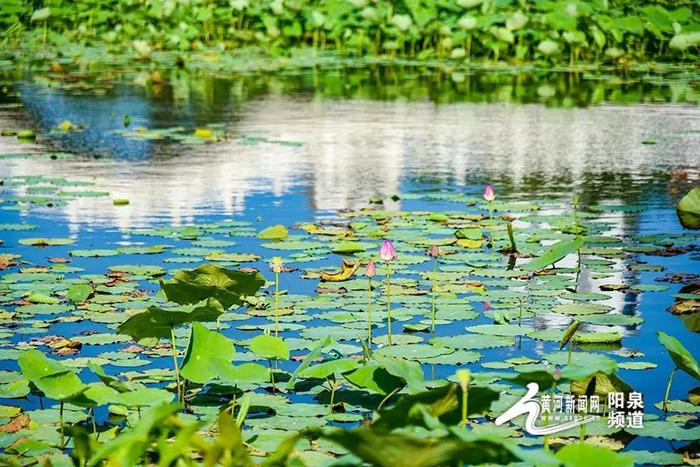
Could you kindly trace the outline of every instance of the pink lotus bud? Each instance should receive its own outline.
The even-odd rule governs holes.
[[[427,252],[428,255],[435,258],[439,257],[441,255],[441,251],[438,247],[437,245],[433,244],[432,246]]]
[[[380,255],[381,259],[388,262],[397,258],[397,254],[395,248],[390,240],[385,240],[383,244],[380,249]]]
[[[369,261],[366,267],[365,274],[369,279],[373,278],[376,274],[376,267],[374,262],[373,261]]]
[[[491,307],[491,302],[489,301],[484,301],[483,304],[483,309],[484,311],[488,311]]]
[[[494,200],[495,198],[495,193],[492,186],[493,185],[487,184],[484,191],[483,196],[486,201],[490,202]]]

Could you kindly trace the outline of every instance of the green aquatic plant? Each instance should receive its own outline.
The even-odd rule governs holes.
[[[272,336],[267,334],[263,334],[255,337],[250,342],[250,350],[254,353],[268,360],[269,366],[270,381],[271,381],[273,392],[276,392],[274,373],[272,366],[272,361],[287,360],[289,357],[289,349],[282,339],[276,336]]]
[[[180,375],[185,379],[194,383],[201,384],[207,384],[218,376],[219,372],[215,370],[220,368],[223,362],[216,366],[212,365],[212,360],[222,360],[229,363],[235,356],[235,348],[232,341],[218,332],[210,330],[202,324],[198,322],[194,322],[191,326],[188,346],[180,370]]]
[[[279,331],[279,275],[283,270],[283,262],[281,257],[276,256],[272,259],[271,268],[275,276],[274,304],[275,331],[275,337],[278,337]]]
[[[592,220],[579,248],[583,257],[578,264],[606,282],[595,290],[582,292],[573,286],[575,266],[550,268],[575,252],[561,242],[575,242],[566,200],[499,200],[498,211],[509,212],[523,223],[519,257],[533,257],[532,271],[483,246],[483,205],[461,193],[430,192],[405,195],[420,202],[455,203],[456,209],[387,212],[364,210],[343,212],[333,221],[306,225],[292,236],[260,245],[270,256],[225,250],[246,241],[258,244],[254,224],[236,220],[125,230],[134,240],[134,245],[88,249],[82,237],[8,244],[0,259],[5,335],[29,336],[19,349],[8,341],[0,353],[5,362],[20,358],[25,344],[61,355],[62,370],[82,376],[85,366],[96,376],[78,396],[66,399],[63,413],[64,441],[59,443],[60,400],[55,398],[47,409],[34,409],[33,395],[50,394],[38,388],[48,381],[8,367],[0,376],[4,429],[18,429],[4,435],[3,457],[26,464],[66,462],[69,455],[77,465],[104,465],[107,458],[125,459],[131,466],[155,461],[169,464],[250,465],[296,465],[346,461],[425,466],[484,462],[556,465],[558,455],[573,465],[572,448],[560,448],[547,437],[549,453],[523,439],[519,419],[510,426],[494,426],[493,421],[528,382],[537,382],[546,392],[604,396],[632,390],[616,372],[644,372],[660,363],[652,351],[644,363],[632,349],[588,352],[573,347],[622,339],[610,326],[636,326],[645,321],[641,315],[623,316],[607,305],[607,290],[629,290],[646,297],[668,290],[656,265],[634,262],[624,265],[634,271],[644,271],[641,284],[613,283],[619,258],[668,253],[670,243],[679,248],[694,242],[695,234],[612,234],[604,213],[637,207],[600,205],[579,215]],[[401,319],[405,331],[363,358],[356,337],[370,335],[374,277],[353,277],[352,267],[326,273],[333,250],[352,251],[358,261],[368,264],[376,238],[390,238],[402,255],[390,261],[392,320]],[[265,267],[279,251],[300,273],[304,293],[293,283],[281,306],[291,312],[275,318],[272,312],[272,292],[257,298],[257,291],[238,294],[230,281],[264,283],[255,273],[225,274],[215,268],[165,271],[168,266],[216,260],[254,267]],[[645,429],[626,431],[637,436],[693,442],[698,431],[686,421],[694,409],[687,401],[666,401],[667,409],[680,415],[662,420],[645,420]],[[38,194],[68,182],[51,177],[25,178],[7,177],[0,198],[4,206],[22,206],[6,191],[38,185]],[[541,312],[596,326],[596,332],[555,328],[536,329],[527,322]],[[671,451],[639,451],[632,446],[624,450],[639,463],[657,461],[682,464],[682,455]],[[175,334],[183,356],[176,352],[180,378],[165,361],[173,347],[149,345]],[[435,301],[447,335],[428,336],[432,321],[426,319]],[[625,444],[630,437],[602,424],[586,429]],[[23,221],[0,223],[0,232],[27,232],[37,228]],[[281,347],[261,342],[274,337],[275,321],[290,334]],[[101,332],[65,334],[74,321],[94,324]],[[44,245],[47,264],[27,264],[34,244]],[[423,253],[433,244],[442,250],[435,269],[435,257]],[[523,341],[523,354],[508,358],[517,339]],[[136,244],[146,236],[162,238],[163,244]],[[440,284],[439,295],[426,293],[425,283]],[[696,296],[690,288],[676,294],[690,301]],[[169,291],[151,293],[160,278]],[[69,265],[60,256],[62,247],[74,261]],[[109,331],[121,321],[125,335]],[[368,303],[367,323],[358,318]],[[176,405],[173,379],[181,388]],[[448,375],[449,383],[439,383],[439,374]],[[474,324],[486,316],[494,324]],[[93,273],[108,262],[106,274]],[[191,303],[176,303],[192,293]],[[426,365],[438,370],[423,375]],[[678,355],[689,369],[692,361]],[[372,338],[383,345],[388,337]],[[150,254],[145,265],[137,259]],[[67,292],[81,284],[80,293]],[[483,313],[473,307],[484,302]],[[29,396],[29,406],[18,401]]]
[[[386,272],[386,292],[387,314],[388,345],[392,345],[392,333],[391,310],[391,269],[390,262],[396,260],[397,254],[391,240],[385,240],[380,249],[380,257],[385,262]]]
[[[507,232],[510,244],[510,248],[506,252],[512,255],[519,253],[518,251],[514,233],[513,220],[511,219],[507,219]]]
[[[700,382],[700,366],[694,357],[676,338],[661,331],[657,332],[659,341],[668,352],[675,365],[674,369],[671,371],[666,388],[663,404],[664,413],[668,412],[668,400],[674,376],[677,370],[683,371]]]
[[[160,287],[168,300],[183,305],[192,304],[210,298],[214,298],[222,305],[225,310],[233,306],[239,306],[243,305],[245,297],[255,295],[265,282],[263,276],[258,272],[246,272],[227,269],[214,264],[208,264],[189,270],[181,270],[176,273],[171,280],[160,280]]]
[[[433,269],[431,291],[431,328],[433,335],[435,332],[436,307],[437,285],[437,276],[438,260],[441,254],[441,250],[436,245],[432,245],[431,249],[427,252],[433,259]]]
[[[457,371],[457,378],[459,382],[462,393],[462,404],[461,421],[461,425],[466,427],[468,418],[468,396],[469,384],[471,380],[471,372],[467,369],[461,369]]]
[[[226,309],[234,305],[242,305],[244,297],[254,295],[264,282],[260,274],[229,270],[215,265],[206,265],[190,270],[183,270],[176,273],[172,280],[159,282],[167,299],[182,305],[178,308],[163,308],[151,306],[144,311],[131,316],[117,328],[117,333],[129,335],[136,341],[156,341],[162,338],[170,338],[173,365],[176,376],[176,386],[179,401],[184,401],[184,391],[180,376],[180,370],[175,332],[176,327],[189,323],[217,321]]]
[[[487,201],[488,205],[489,215],[489,230],[490,232],[489,245],[492,249],[495,243],[494,228],[494,223],[493,208],[492,203],[495,199],[495,193],[491,184],[487,184],[483,194],[483,198]]]
[[[569,348],[568,355],[567,364],[571,364],[572,354],[573,348],[577,339],[575,335],[580,325],[580,321],[574,320],[565,330],[560,343],[560,350],[565,348],[566,344],[569,343]]]
[[[130,54],[142,61],[155,60],[162,49],[178,56],[174,62],[183,65],[188,51],[202,49],[209,53],[222,49],[224,54],[249,48],[264,49],[270,55],[324,58],[330,50],[341,56],[357,57],[383,55],[391,58],[440,59],[452,62],[507,61],[514,63],[532,62],[570,66],[602,63],[624,67],[634,61],[665,60],[684,60],[691,62],[696,58],[700,37],[694,26],[698,23],[697,5],[689,1],[650,4],[642,1],[612,2],[575,2],[557,1],[528,4],[506,2],[413,0],[396,3],[389,0],[365,1],[331,1],[279,2],[275,0],[187,3],[147,6],[122,0],[64,2],[60,0],[35,4],[9,0],[0,5],[0,23],[5,41],[15,46],[23,44],[53,46],[62,50],[83,42],[90,47],[105,44],[114,52],[129,48]],[[143,28],[120,27],[126,17]]]
[[[686,228],[691,229],[700,229],[700,187],[696,186],[679,201],[676,210],[680,223]]]
[[[580,249],[583,244],[583,237],[578,236],[572,240],[563,240],[555,244],[549,249],[527,263],[523,267],[526,271],[535,272],[553,265],[564,258],[568,255]]]
[[[368,289],[367,287],[368,294],[367,301],[368,299],[367,310],[368,336],[367,339],[367,348],[368,356],[371,356],[372,342],[372,316],[371,312],[372,304],[372,279],[376,274],[376,267],[374,262],[370,260],[367,265],[365,270],[365,274],[368,279]]]
[[[32,349],[24,352],[17,360],[23,375],[47,397],[60,403],[59,411],[60,443],[61,450],[65,447],[64,418],[64,403],[78,398],[88,389],[75,372],[67,368],[57,361],[49,359],[40,351]]]
[[[177,346],[175,334],[175,328],[182,325],[197,322],[215,322],[224,311],[223,306],[213,297],[191,306],[184,306],[174,309],[165,309],[154,306],[149,307],[146,311],[133,315],[117,328],[117,333],[129,335],[136,341],[156,341],[162,338],[169,338],[170,342],[173,364],[176,377],[176,387],[179,401],[183,401],[184,395],[180,375]]]

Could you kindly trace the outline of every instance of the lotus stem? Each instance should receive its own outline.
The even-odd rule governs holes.
[[[586,425],[585,423],[580,425],[580,434],[579,438],[580,444],[584,444],[585,436],[585,425]]]
[[[96,426],[96,424],[94,412],[94,407],[91,407],[89,410],[89,415],[91,419],[92,425],[93,435],[95,435],[97,431]]]
[[[65,445],[64,422],[64,401],[60,401],[59,413],[60,435],[60,444],[61,450],[65,450]]]
[[[431,323],[432,333],[435,334],[436,309],[436,290],[437,274],[438,260],[436,256],[434,260],[432,283],[432,314]]]
[[[275,337],[278,337],[279,329],[279,309],[278,311],[279,305],[279,272],[275,272],[275,297],[274,306],[275,328]]]
[[[274,372],[272,366],[272,360],[268,358],[268,362],[270,371],[270,375],[273,393],[277,393],[275,385]]]
[[[522,316],[523,307],[522,298],[519,298],[519,307],[518,322],[518,326],[521,326]]]
[[[173,359],[174,368],[176,377],[176,386],[177,390],[178,402],[181,402],[184,398],[181,392],[181,383],[180,379],[179,366],[177,357],[177,353],[175,333],[174,328],[171,328],[171,348]]]
[[[507,230],[511,246],[510,251],[512,253],[516,253],[518,252],[513,229],[512,221],[509,220],[507,224]]]
[[[489,200],[488,205],[490,220],[489,230],[490,232],[490,244],[491,248],[493,248],[495,244],[494,229],[495,228],[494,224],[493,209],[492,202],[490,201]]]
[[[334,401],[336,389],[336,386],[335,381],[331,381],[329,378],[328,383],[331,390],[330,404],[329,411],[329,415],[332,416],[333,414]]]
[[[468,386],[467,386],[462,389],[462,417],[461,422],[462,426],[466,427],[467,425],[468,409]]]
[[[391,270],[387,262],[386,287],[387,311],[388,338],[388,344],[392,346],[392,334],[391,311]]]
[[[672,371],[669,377],[669,378],[666,389],[665,394],[663,405],[664,416],[665,414],[666,416],[668,409],[668,400],[672,383],[675,373],[678,369],[677,367],[672,370]]]
[[[570,340],[569,345],[568,356],[567,365],[569,365],[571,364],[572,356],[572,352],[574,344],[575,336],[572,336]]]
[[[471,380],[471,374],[469,370],[465,369],[459,369],[456,374],[462,393],[462,402],[461,421],[460,425],[465,427],[467,426],[468,414],[468,390],[469,384]]]
[[[234,392],[232,396],[232,400],[230,406],[230,411],[229,409],[230,415],[232,418],[234,415],[236,402],[237,398],[236,397],[236,393]]]
[[[379,411],[387,401],[401,389],[402,388],[398,387],[393,390],[381,401],[376,410]]]
[[[367,309],[368,329],[368,344],[367,342],[368,351],[371,357],[372,335],[372,319],[371,315],[372,295],[372,283],[371,278],[369,278],[368,285],[368,305]]]

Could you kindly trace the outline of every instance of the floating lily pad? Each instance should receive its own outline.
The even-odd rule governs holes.
[[[492,336],[479,334],[463,334],[452,336],[436,337],[429,342],[432,344],[458,349],[473,350],[510,346],[516,343],[511,337]]]

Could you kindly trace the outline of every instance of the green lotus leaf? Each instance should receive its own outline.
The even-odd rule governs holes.
[[[149,388],[145,387],[126,392],[121,392],[116,395],[113,401],[114,404],[123,405],[129,407],[149,407],[171,402],[175,396],[172,392],[157,388]]]
[[[439,346],[422,344],[398,344],[396,345],[388,346],[377,349],[374,353],[375,356],[384,356],[402,358],[410,360],[422,361],[431,358],[453,353],[454,349]]]
[[[640,436],[658,438],[674,441],[697,441],[700,437],[700,426],[686,423],[685,416],[681,421],[661,420],[644,421],[644,427],[639,429],[626,428],[625,430],[631,434]]]
[[[195,383],[202,384],[206,384],[217,376],[210,366],[210,360],[214,358],[218,358],[230,361],[235,357],[235,349],[232,341],[218,332],[210,330],[198,322],[192,323],[189,344],[180,371],[181,375],[186,379]]]
[[[598,372],[585,378],[578,379],[571,382],[571,392],[577,395],[590,394],[595,394],[604,399],[610,392],[622,392],[627,394],[633,391],[631,387],[614,373],[611,373],[607,375],[602,372]]]
[[[588,444],[578,443],[573,443],[562,448],[556,453],[556,457],[564,463],[568,467],[588,467],[592,465],[613,465],[617,467],[634,467],[634,458],[626,453],[618,453],[607,448]]]
[[[695,358],[676,338],[658,330],[657,334],[659,341],[666,349],[677,368],[682,370],[691,376],[700,381],[700,366]]]
[[[680,453],[661,451],[654,451],[630,450],[624,452],[632,457],[636,465],[683,465],[683,457]]]
[[[377,363],[369,363],[352,372],[344,374],[345,379],[357,387],[371,391],[382,395],[386,395],[399,388],[403,387],[405,383],[403,379],[393,375]]]
[[[398,358],[378,356],[375,355],[374,358],[389,374],[402,379],[406,382],[408,390],[412,393],[420,392],[426,390],[422,368],[418,362],[411,361]]]
[[[310,378],[325,379],[334,374],[340,374],[354,369],[360,364],[360,359],[344,358],[339,359],[331,360],[308,367],[299,373],[299,377],[306,378]]]
[[[269,335],[258,335],[250,341],[250,350],[261,357],[268,359],[276,359],[287,360],[289,357],[289,349],[281,338]]]
[[[407,467],[442,465],[451,463],[475,465],[486,464],[506,464],[523,460],[527,463],[542,465],[556,465],[556,460],[541,458],[548,456],[537,453],[529,453],[512,445],[505,444],[503,439],[495,436],[488,436],[461,438],[462,433],[452,432],[449,436],[440,438],[428,438],[400,432],[390,432],[368,428],[360,428],[353,430],[336,429],[323,431],[319,430],[311,432],[314,437],[321,437],[341,446],[368,465],[387,466],[401,465]]]
[[[246,383],[255,383],[259,384],[268,382],[270,379],[270,370],[264,366],[254,363],[244,363],[236,366],[232,365],[230,361],[220,358],[212,358],[209,365],[210,369],[218,378],[222,383],[237,386]]]
[[[373,422],[373,428],[380,430],[391,430],[413,426],[423,426],[427,429],[431,428],[425,424],[425,413],[435,418],[445,425],[457,425],[461,419],[461,406],[462,402],[461,391],[455,383],[410,395],[404,395],[392,406],[379,412],[379,418]],[[468,407],[470,415],[476,417],[489,411],[492,403],[499,399],[499,393],[486,387],[470,387],[468,394]]]
[[[669,412],[690,413],[700,413],[700,406],[695,405],[687,401],[679,400],[669,400],[667,403],[667,409]],[[663,401],[661,401],[657,403],[656,402],[655,407],[660,410],[664,410]]]
[[[332,246],[332,252],[338,254],[352,254],[362,252],[372,248],[376,245],[370,243],[352,242],[341,242]]]
[[[82,302],[88,299],[93,292],[92,286],[88,284],[76,284],[68,289],[66,293],[66,297],[69,301],[73,303],[77,303]]]
[[[111,375],[107,375],[103,368],[99,365],[91,362],[87,365],[93,373],[101,380],[103,384],[119,392],[128,392],[134,389],[130,384],[126,383]]]
[[[154,306],[150,306],[143,312],[133,315],[117,328],[117,333],[130,336],[137,341],[147,338],[170,338],[172,329],[183,324],[195,322],[207,322],[216,321],[224,311],[222,306],[215,298],[210,298],[192,306],[169,309],[164,309]]]
[[[112,459],[118,459],[125,465],[137,465],[142,457],[144,452],[147,448],[147,444],[149,436],[153,429],[162,425],[164,421],[173,415],[177,410],[177,406],[172,404],[160,404],[143,411],[137,425],[129,431],[106,442],[99,447],[89,459],[86,466],[94,467],[101,464],[103,460]]]
[[[268,227],[257,234],[258,238],[265,240],[282,240],[288,236],[288,231],[284,225],[279,224],[272,226]]]
[[[676,210],[679,220],[684,227],[690,229],[700,229],[700,186],[696,186],[687,194],[679,202]]]
[[[534,330],[531,326],[514,324],[485,324],[481,325],[476,325],[467,327],[466,330],[474,333],[492,336],[500,336],[509,337],[525,335]]]
[[[115,256],[119,254],[118,250],[104,249],[90,249],[92,250],[84,249],[77,249],[69,251],[69,255],[75,257],[102,257]]]
[[[24,238],[19,240],[19,243],[23,245],[40,246],[61,246],[73,244],[76,240],[69,238]]]
[[[215,298],[226,310],[234,305],[243,305],[242,297],[255,295],[265,281],[259,272],[250,273],[226,269],[215,265],[207,264],[191,270],[184,270],[177,272],[171,280],[161,281],[161,287],[167,299],[182,305],[195,303],[208,298]]]
[[[601,304],[583,302],[583,303],[573,302],[575,303],[561,303],[555,306],[553,312],[572,315],[580,315],[601,314],[606,313],[611,310],[611,307]]]
[[[77,374],[62,365],[57,361],[49,359],[41,352],[34,349],[29,349],[18,359],[18,363],[25,377],[49,398],[60,401],[68,400],[81,394],[87,387],[80,379]]]
[[[632,316],[615,313],[610,313],[604,315],[600,314],[594,315],[589,315],[577,316],[578,321],[596,325],[616,325],[625,326],[641,324],[645,320],[639,316]]]
[[[527,271],[538,271],[554,264],[582,247],[584,241],[582,237],[577,237],[572,240],[564,240],[554,245],[548,250],[541,255],[535,258],[521,267]]]
[[[463,334],[452,336],[442,336],[431,339],[430,344],[441,346],[457,349],[474,350],[509,346],[514,345],[515,341],[510,337],[496,336],[492,336],[480,334]]]

